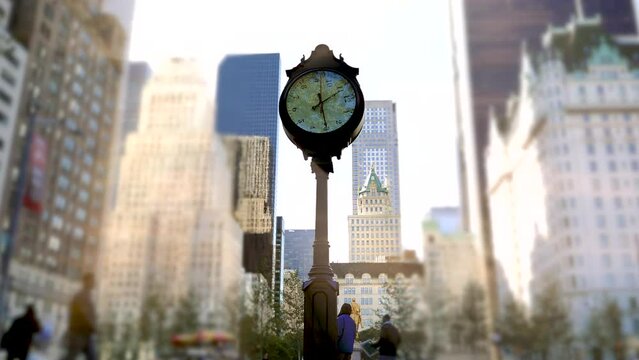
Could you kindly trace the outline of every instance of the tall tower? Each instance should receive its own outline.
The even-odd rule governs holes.
[[[10,157],[13,146],[14,135],[18,121],[18,114],[21,94],[23,90],[23,86],[27,63],[27,51],[13,38],[9,32],[8,26],[12,11],[12,2],[8,0],[0,0],[0,11],[3,13],[0,16],[0,51],[6,52],[4,56],[0,57],[0,71],[3,75],[0,87],[0,92],[2,99],[0,102],[0,204],[4,203],[4,194],[2,190],[10,179],[11,168]],[[5,228],[8,224],[3,225]]]
[[[526,47],[533,52],[540,48],[540,35],[548,26],[564,24],[573,14],[581,13],[585,16],[601,15],[604,27],[612,34],[635,34],[637,29],[632,0],[585,0],[565,1],[543,0],[538,1],[516,0],[457,1],[450,0],[451,27],[458,135],[457,141],[459,161],[460,183],[464,229],[473,234],[479,245],[487,277],[486,281],[490,318],[497,318],[497,270],[492,255],[493,245],[485,161],[484,156],[488,140],[489,109],[493,108],[498,112],[503,112],[503,105],[511,92],[516,90],[519,79],[518,75],[521,48]]]
[[[284,252],[284,268],[287,270],[296,270],[300,279],[304,280],[308,280],[308,274],[312,266],[313,258],[313,243],[315,236],[315,230],[300,230],[290,229],[285,231],[286,246]]]
[[[5,202],[2,206],[2,230],[7,231],[11,214],[17,209],[19,222],[14,242],[10,273],[12,279],[9,300],[12,314],[22,311],[25,304],[34,303],[43,322],[54,326],[55,335],[64,333],[69,299],[77,287],[83,272],[95,271],[107,186],[106,179],[110,164],[110,153],[117,121],[118,92],[122,71],[122,57],[126,36],[116,18],[98,11],[95,2],[64,0],[53,2],[34,0],[15,1],[11,29],[14,36],[27,50],[29,55],[24,88],[20,102],[10,166],[12,177],[3,190]],[[21,160],[24,155],[21,151],[26,138],[30,109],[34,109],[37,120],[33,129],[33,138],[39,149],[44,170],[44,178],[38,191],[43,195],[31,209],[22,206],[23,200],[18,197],[18,183]],[[30,186],[35,183],[28,179]]]
[[[523,43],[532,51],[537,51],[541,45],[540,37],[549,25],[561,26],[573,16],[580,14],[584,16],[601,16],[604,29],[612,35],[633,35],[638,32],[632,0],[582,0],[566,1],[544,0],[535,1],[521,0],[495,0],[477,1],[465,0],[461,2],[451,1],[456,67],[458,71],[457,87],[460,92],[459,101],[463,102],[458,108],[461,130],[459,144],[461,148],[460,161],[463,170],[461,175],[462,197],[468,203],[463,205],[465,225],[475,232],[483,225],[487,225],[488,219],[480,225],[481,217],[487,217],[485,203],[481,208],[477,201],[486,202],[476,193],[485,189],[485,166],[483,155],[487,144],[488,128],[488,113],[491,106],[500,112],[509,94],[517,89],[520,49]]]
[[[377,174],[388,181],[391,201],[391,209],[394,214],[400,214],[399,166],[398,157],[398,143],[396,113],[396,105],[391,101],[366,101],[364,117],[364,126],[359,136],[353,144],[352,154],[352,198],[353,214],[357,214],[359,189],[366,184],[370,168],[374,165]]]
[[[101,266],[100,303],[99,310],[103,320],[112,321],[117,328],[136,322],[143,311],[145,299],[159,295],[170,309],[187,295],[198,300],[200,323],[213,326],[230,325],[221,306],[227,301],[235,301],[241,275],[241,230],[231,215],[231,197],[232,181],[224,146],[218,136],[212,132],[212,106],[207,85],[194,61],[172,58],[150,80],[143,93],[139,127],[127,139],[125,153],[122,159],[117,203],[109,218]]]
[[[350,262],[386,262],[389,257],[399,258],[401,254],[400,216],[392,208],[391,193],[387,185],[382,183],[376,173],[375,167],[371,167],[367,177],[358,193],[357,206],[357,214],[348,217],[349,233],[349,254]]]
[[[547,29],[542,50],[534,54],[523,53],[519,90],[509,103],[508,111],[491,115],[490,143],[486,158],[494,246],[493,253],[497,262],[500,296],[530,303],[549,285],[556,284],[570,314],[574,333],[583,333],[588,327],[593,314],[604,307],[608,301],[615,301],[621,310],[622,327],[627,335],[638,330],[639,272],[639,223],[637,219],[639,192],[639,143],[637,134],[639,82],[633,75],[639,65],[639,45],[618,40],[606,34],[600,18],[573,19],[565,27]]]
[[[112,148],[114,158],[112,162],[111,179],[110,185],[111,189],[109,196],[109,208],[113,207],[117,196],[117,192],[121,158],[124,152],[126,139],[129,134],[137,129],[140,111],[142,93],[143,89],[151,75],[151,69],[147,63],[143,62],[131,62],[127,64],[126,80],[122,87],[124,90],[121,98],[123,103],[122,108],[122,118],[120,123],[113,150]]]
[[[275,182],[277,163],[277,133],[280,66],[279,54],[228,55],[219,66],[218,75],[215,126],[216,132],[231,140],[234,148],[236,183],[234,205],[236,214],[244,232],[244,246],[243,263],[246,270],[255,273],[262,273],[266,279],[271,279],[274,235]],[[263,166],[267,166],[266,172],[261,171]]]

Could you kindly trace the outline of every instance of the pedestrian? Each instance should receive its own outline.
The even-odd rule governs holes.
[[[94,279],[93,274],[88,273],[83,276],[83,287],[73,298],[70,304],[69,311],[69,321],[67,333],[67,352],[63,360],[75,360],[78,354],[83,353],[86,360],[97,360],[95,344],[96,322],[96,314],[91,295],[94,284]]]
[[[17,359],[22,360],[26,360],[30,349],[34,334],[37,334],[41,328],[40,324],[36,316],[35,311],[32,305],[28,305],[24,314],[16,319],[15,319],[7,332],[2,336],[2,347],[7,350],[7,360],[13,360]]]
[[[392,360],[397,358],[397,349],[401,341],[401,338],[398,330],[391,322],[391,316],[387,314],[382,317],[383,322],[381,327],[380,336],[379,340],[371,345],[379,348],[379,353],[380,355],[379,360]]]
[[[338,355],[337,360],[350,360],[353,350],[356,333],[356,327],[355,322],[351,317],[352,309],[350,304],[344,303],[341,307],[337,320],[338,337],[337,341]]]

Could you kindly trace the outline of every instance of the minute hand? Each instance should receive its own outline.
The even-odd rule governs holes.
[[[338,91],[322,100],[317,104],[313,106],[312,107],[313,111],[314,110],[325,102],[329,99],[335,96],[343,90],[338,90]]]

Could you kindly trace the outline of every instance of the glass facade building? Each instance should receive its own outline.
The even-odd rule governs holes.
[[[274,221],[276,161],[279,88],[280,70],[280,55],[276,53],[266,54],[228,55],[221,63],[218,70],[215,128],[216,132],[224,136],[243,137],[258,137],[268,139],[268,192],[264,210],[259,216],[267,215],[271,219],[268,231],[245,229],[243,262],[246,271],[263,273],[267,279],[271,277],[273,238],[273,225]],[[246,189],[234,189],[235,197],[234,201],[237,206],[243,203],[242,195],[247,193]],[[243,169],[235,169],[237,177],[244,173]],[[270,263],[264,263],[264,259],[271,259]]]
[[[286,246],[284,250],[284,268],[288,270],[296,270],[300,279],[308,280],[308,274],[312,266],[313,260],[313,245],[315,234],[315,230],[285,230],[284,235],[286,242]]]
[[[280,57],[278,53],[272,54],[238,55],[227,56],[219,66],[218,75],[216,109],[216,121],[215,126],[216,132],[223,135],[265,136],[269,138],[270,146],[270,163],[269,176],[271,180],[269,197],[271,210],[274,206],[277,134],[280,66]]]

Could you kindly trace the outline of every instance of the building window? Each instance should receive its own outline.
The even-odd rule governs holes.
[[[371,278],[370,274],[363,274],[362,277],[362,283],[365,284],[370,284],[371,282]]]
[[[11,98],[7,93],[2,90],[0,90],[0,101],[1,101],[8,105],[11,105]]]
[[[605,228],[606,226],[605,216],[601,215],[597,216],[597,220],[596,218],[598,228]]]

